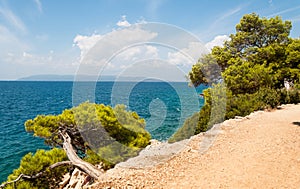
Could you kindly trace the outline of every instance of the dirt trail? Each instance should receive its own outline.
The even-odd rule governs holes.
[[[132,168],[118,167],[109,171],[100,178],[101,182],[92,186],[95,188],[170,188],[257,188],[300,188],[300,105],[284,105],[282,109],[271,112],[256,112],[242,119],[232,120],[228,120],[221,124],[220,131],[213,144],[208,150],[203,153],[199,153],[201,141],[203,141],[205,134],[198,135],[191,138],[186,148],[181,152],[162,164],[157,165],[149,168]]]

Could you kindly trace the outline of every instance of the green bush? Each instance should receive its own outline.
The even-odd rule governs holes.
[[[227,93],[232,95],[228,95],[227,102],[227,106],[226,119],[234,118],[236,116],[245,116],[250,114],[251,112],[268,108],[273,108],[277,107],[280,103],[280,95],[277,90],[269,88],[262,88],[257,91],[258,92],[251,94],[247,94],[249,93],[243,94],[233,95],[229,92],[230,93]]]
[[[35,118],[25,122],[25,127],[28,132],[33,132],[34,136],[42,137],[49,146],[54,147],[62,147],[63,140],[60,134],[62,130],[70,135],[72,145],[79,157],[92,164],[97,164],[102,163],[104,169],[108,169],[112,167],[117,163],[137,155],[140,150],[148,145],[152,136],[145,129],[145,120],[139,117],[137,113],[126,110],[125,105],[118,105],[114,108],[100,104],[85,102],[76,107],[65,110],[60,115],[39,115]],[[38,150],[35,155],[30,153],[24,156],[18,169],[14,170],[13,174],[8,177],[8,181],[14,180],[22,173],[31,176],[46,169],[45,175],[38,179],[34,179],[26,181],[21,181],[15,184],[16,188],[57,188],[57,184],[61,181],[62,175],[66,172],[68,167],[60,167],[50,171],[45,168],[57,162],[67,160],[65,152],[60,148],[54,148],[50,151]],[[13,184],[6,187],[12,189]]]
[[[35,188],[33,189],[46,188],[57,188],[60,181],[62,181],[63,176],[68,170],[68,166],[61,166],[48,171],[49,166],[57,162],[68,160],[66,154],[63,149],[54,148],[48,151],[42,150],[37,150],[36,154],[29,153],[24,156],[21,161],[19,168],[14,170],[12,174],[8,176],[8,181],[13,181],[22,173],[26,175],[34,175],[42,171],[46,171],[44,175],[43,175],[37,179],[34,179],[29,181],[23,180],[18,182],[14,184],[7,185],[6,189],[11,189],[15,188],[20,189]]]
[[[279,91],[274,89],[268,88],[262,88],[256,93],[258,100],[257,98],[258,103],[262,104],[260,105],[261,106],[254,109],[256,110],[261,109],[272,108],[276,108],[280,103],[280,93],[277,92]]]
[[[300,103],[300,90],[296,88],[290,89],[291,90],[287,90],[284,88],[279,91],[280,95],[280,103],[283,104],[293,104],[291,103],[295,104]]]
[[[268,88],[262,88],[255,93],[251,94],[245,93],[247,94],[240,94],[234,95],[230,90],[226,89],[226,95],[224,95],[224,90],[221,94],[220,92],[213,94],[212,91],[221,91],[220,88],[211,88],[204,91],[205,101],[205,105],[201,109],[199,113],[199,120],[197,126],[195,130],[195,134],[206,131],[212,127],[215,124],[222,122],[225,114],[225,119],[230,119],[236,116],[244,116],[248,115],[252,112],[257,110],[261,110],[267,108],[273,108],[277,107],[280,103],[280,95],[277,90]],[[216,104],[212,106],[213,102]],[[223,104],[226,103],[226,105]],[[214,108],[214,110],[211,109]]]
[[[201,132],[204,132],[211,128],[213,125],[221,122],[225,119],[227,95],[228,95],[225,87],[223,84],[219,83],[220,84],[213,84],[212,87],[204,90],[203,93],[205,101],[204,105],[201,109],[199,113],[199,120],[195,130],[195,134],[197,134]]]
[[[119,162],[125,160],[124,157],[128,158],[136,155],[140,150],[148,145],[151,138],[150,134],[145,129],[145,120],[139,117],[136,112],[127,111],[124,105],[117,105],[113,108],[102,104],[97,104],[86,102],[65,111],[59,115],[40,115],[33,119],[26,121],[25,126],[26,130],[34,133],[35,136],[43,137],[48,145],[53,146],[61,146],[63,141],[59,135],[58,129],[62,127],[78,134],[71,136],[73,145],[77,151],[82,153],[86,160],[94,164],[99,163],[100,159],[103,162],[105,167],[110,167]],[[114,161],[112,162],[105,160],[108,154],[115,154],[113,153],[107,153],[116,149],[115,141],[123,145],[122,150],[118,150],[115,152],[121,154],[108,158]],[[91,149],[95,150],[100,157],[96,158],[96,154],[86,152]],[[92,160],[88,160],[90,156]]]
[[[186,119],[182,127],[178,129],[178,131],[170,138],[169,138],[168,142],[172,143],[175,142],[190,138],[192,136],[195,134],[195,130],[198,124],[199,118],[199,112],[196,112],[190,117]]]

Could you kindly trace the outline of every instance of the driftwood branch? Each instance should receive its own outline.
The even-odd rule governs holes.
[[[21,180],[21,179],[25,179],[29,180],[36,179],[42,176],[47,170],[46,168],[45,170],[38,173],[34,175],[29,175],[23,174],[23,173],[18,176],[15,180],[9,182],[3,183],[4,184],[0,185],[0,188],[3,188],[8,185],[11,184],[15,183]],[[77,166],[75,165],[70,161],[61,161],[63,162],[58,162],[48,167],[49,170],[50,168],[50,170],[60,166],[68,165],[72,165]]]

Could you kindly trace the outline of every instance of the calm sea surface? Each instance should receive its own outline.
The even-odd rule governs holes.
[[[43,143],[43,139],[33,137],[31,133],[27,133],[24,128],[24,121],[34,118],[37,114],[60,114],[64,109],[71,108],[75,104],[88,100],[91,102],[102,103],[108,105],[114,105],[120,103],[126,104],[129,109],[136,112],[147,121],[146,129],[151,133],[153,139],[166,140],[180,127],[185,119],[200,109],[203,104],[203,99],[198,98],[197,94],[203,90],[203,86],[196,89],[188,87],[186,83],[143,82],[135,84],[128,82],[115,83],[113,82],[98,82],[95,87],[94,83],[83,82],[78,84],[73,89],[73,82],[34,82],[0,81],[0,143],[1,147],[0,154],[0,183],[6,180],[7,176],[16,168],[19,166],[20,159],[26,154],[30,152],[34,152],[38,149],[50,149]]]

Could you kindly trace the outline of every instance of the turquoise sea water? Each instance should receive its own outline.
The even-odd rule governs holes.
[[[0,142],[1,146],[0,155],[0,182],[5,181],[7,177],[13,170],[19,166],[20,159],[29,152],[34,152],[38,149],[49,149],[44,144],[42,139],[34,137],[24,129],[24,121],[34,118],[37,114],[59,114],[65,109],[72,107],[72,94],[79,91],[73,91],[73,82],[32,82],[0,81]],[[203,87],[197,88],[195,92],[193,88],[188,87],[186,83],[143,82],[135,84],[128,82],[122,82],[117,84],[113,82],[100,82],[96,84],[92,83],[83,82],[79,85],[86,86],[94,86],[95,91],[91,91],[91,95],[84,95],[80,101],[73,100],[77,102],[89,100],[93,101],[95,96],[95,102],[109,105],[113,105],[119,103],[125,103],[130,110],[135,111],[142,117],[146,119],[147,127],[153,138],[160,140],[165,140],[171,136],[182,124],[185,118],[190,116],[195,112],[199,110],[203,104],[203,99],[199,98],[197,94],[203,90]],[[197,103],[194,102],[197,98]]]

